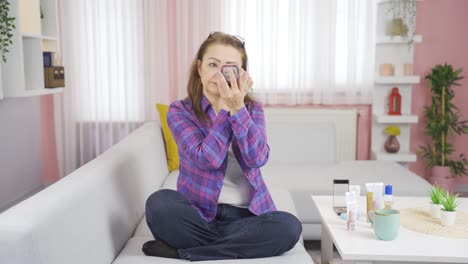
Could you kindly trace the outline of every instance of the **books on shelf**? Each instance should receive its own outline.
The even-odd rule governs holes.
[[[43,52],[43,66],[46,67],[60,66],[60,60],[59,56],[56,52],[52,52],[46,51],[47,52]]]

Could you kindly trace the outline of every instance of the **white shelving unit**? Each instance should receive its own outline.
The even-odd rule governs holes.
[[[50,51],[59,54],[58,15],[57,0],[9,0],[10,4],[10,15],[16,18],[14,22],[16,26],[13,36],[13,43],[7,56],[7,64],[2,62],[3,90],[4,97],[21,97],[34,96],[59,93],[63,92],[63,88],[45,88],[43,60],[43,51]],[[44,16],[41,20],[41,9]]]
[[[378,84],[418,84],[420,81],[420,76],[379,76],[377,73],[377,76],[375,78],[375,83]]]
[[[402,116],[389,115],[381,114],[383,115],[374,114],[373,116],[375,122],[383,124],[407,124],[418,123],[418,116],[414,115],[400,115]]]
[[[423,38],[421,35],[415,35],[411,41],[407,38],[390,36],[389,31],[390,22],[392,18],[392,14],[388,12],[388,1],[381,1],[378,3],[377,26],[377,33],[375,61],[375,70],[376,74],[372,110],[373,114],[372,123],[372,140],[371,147],[372,159],[379,160],[395,161],[406,165],[410,162],[415,162],[417,158],[416,154],[410,152],[410,128],[412,124],[416,124],[419,120],[418,116],[412,114],[411,110],[412,98],[412,85],[420,83],[422,77],[413,75],[408,76],[404,76],[401,71],[395,76],[379,76],[379,69],[381,64],[385,64],[402,65],[406,63],[414,64],[414,45],[421,42]],[[383,130],[390,125],[395,125],[399,127],[401,132],[397,139],[400,144],[400,150],[396,153],[387,153],[384,149],[384,144],[388,137]],[[401,105],[401,111],[402,115],[388,115],[388,99],[393,87],[397,87],[402,98]]]
[[[404,38],[400,36],[393,36],[395,37],[389,36],[379,36],[377,40],[377,45],[390,44],[408,44],[410,40],[408,38]],[[414,43],[418,43],[422,42],[422,36],[420,35],[417,35],[413,36],[413,41]]]
[[[415,153],[405,152],[400,151],[400,152],[393,154],[394,153],[378,152],[377,153],[373,152],[373,156],[374,155],[376,160],[380,160],[391,161],[407,163],[410,162],[415,162],[417,158]]]

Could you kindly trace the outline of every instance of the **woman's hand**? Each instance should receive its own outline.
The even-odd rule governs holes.
[[[239,73],[239,81],[237,82],[234,74],[231,68],[229,71],[230,79],[231,83],[231,87],[230,89],[224,77],[220,71],[215,74],[218,79],[218,88],[220,95],[220,100],[219,104],[222,108],[227,107],[231,114],[232,115],[236,113],[244,107],[244,99],[247,94],[251,88],[253,84],[253,82],[248,72],[240,68]]]

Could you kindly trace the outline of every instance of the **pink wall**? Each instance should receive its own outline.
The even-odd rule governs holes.
[[[461,115],[464,119],[468,119],[468,70],[468,31],[465,29],[468,24],[468,17],[466,13],[468,10],[468,1],[464,0],[425,0],[418,2],[416,28],[417,33],[422,35],[423,39],[422,43],[416,44],[414,69],[415,73],[423,78],[430,70],[433,66],[447,62],[455,67],[465,69],[462,73],[465,77],[461,82],[461,86],[455,88],[456,95],[455,104],[459,107]],[[430,103],[430,93],[424,80],[421,84],[413,86],[413,113],[418,115],[420,119],[420,123],[412,127],[411,134],[411,150],[417,152],[420,145],[429,142],[429,138],[424,134],[424,121],[423,108]],[[457,157],[461,153],[468,155],[468,135],[459,136],[457,134],[453,139]],[[418,156],[418,162],[409,165],[410,170],[421,176],[426,178],[430,176],[430,171],[421,160],[420,156]],[[458,179],[458,183],[468,184],[468,176]]]
[[[41,144],[42,166],[42,182],[47,185],[59,180],[58,165],[56,146],[56,140],[54,120],[54,110],[53,95],[46,95],[40,97],[40,112]]]

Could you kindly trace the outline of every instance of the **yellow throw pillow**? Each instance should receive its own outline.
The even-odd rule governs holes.
[[[165,143],[167,159],[168,169],[169,171],[173,171],[179,169],[179,164],[178,147],[173,137],[168,125],[167,120],[167,115],[169,106],[164,104],[156,104],[156,107],[159,113],[160,121],[163,133]]]

